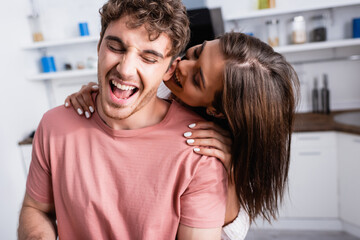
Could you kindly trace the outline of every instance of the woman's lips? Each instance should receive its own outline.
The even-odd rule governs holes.
[[[175,73],[173,76],[173,77],[175,84],[181,88],[183,88],[183,87],[178,77],[177,72],[176,70]]]

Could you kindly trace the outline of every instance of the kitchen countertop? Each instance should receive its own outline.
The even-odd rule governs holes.
[[[348,110],[334,111],[329,114],[311,113],[298,113],[295,115],[295,119],[294,132],[301,132],[324,131],[336,131],[355,134],[360,134],[360,127],[349,125],[339,123],[334,121],[334,116],[344,113],[348,113],[360,111],[360,109],[354,109],[352,110]]]

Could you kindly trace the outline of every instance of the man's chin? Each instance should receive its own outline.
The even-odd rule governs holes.
[[[116,107],[111,105],[101,107],[103,108],[103,112],[107,118],[109,118],[113,120],[123,120],[131,116],[132,114],[131,109],[123,108]],[[106,105],[105,103],[104,105]]]

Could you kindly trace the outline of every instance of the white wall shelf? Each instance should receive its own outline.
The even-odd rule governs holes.
[[[291,8],[279,9],[275,8],[269,9],[256,10],[245,13],[241,13],[234,15],[228,15],[224,17],[224,21],[239,20],[244,19],[255,18],[268,17],[276,15],[282,15],[286,14],[317,10],[326,9],[356,5],[360,5],[360,0],[344,0],[343,2],[331,3],[326,3],[317,4],[315,0],[311,6],[306,6],[295,8]]]
[[[68,39],[58,40],[47,41],[35,42],[31,44],[27,45],[22,48],[25,50],[32,50],[45,48],[62,46],[69,45],[80,44],[96,42],[99,40],[99,36],[91,36],[87,37],[80,37]]]
[[[304,43],[306,44],[291,45],[276,47],[273,49],[276,51],[283,54],[286,53],[291,53],[309,51],[326,49],[339,48],[355,46],[359,46],[360,48],[360,38],[357,38],[353,39],[346,39],[331,41],[320,42]]]
[[[27,77],[28,80],[33,81],[38,81],[51,80],[69,78],[73,78],[90,76],[94,75],[94,77],[97,73],[97,70],[95,69],[84,69],[82,70],[75,70],[63,71],[47,73],[42,73],[34,75]]]

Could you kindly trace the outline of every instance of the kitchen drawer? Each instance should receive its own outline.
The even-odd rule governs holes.
[[[332,132],[328,131],[330,132],[316,132],[296,133],[292,134],[292,148],[324,148],[329,148],[327,147],[335,148],[337,143],[336,132]]]

